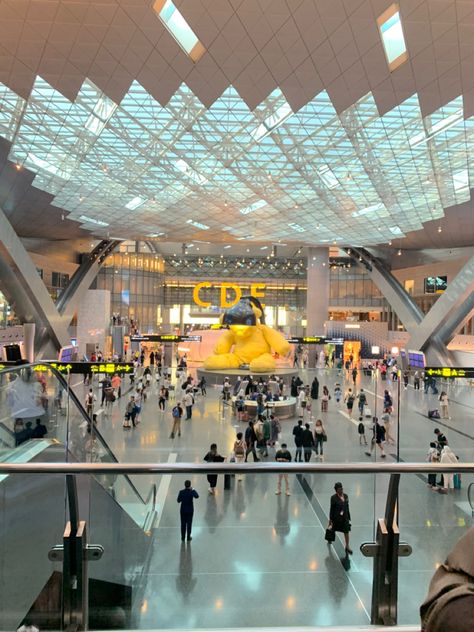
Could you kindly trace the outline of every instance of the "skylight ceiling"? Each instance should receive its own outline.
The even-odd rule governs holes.
[[[190,240],[203,234],[207,240],[250,239],[257,241],[279,240],[315,243],[377,244],[421,228],[423,222],[443,217],[443,208],[469,200],[474,150],[474,119],[463,120],[463,104],[461,96],[423,120],[416,94],[380,118],[371,93],[338,116],[326,92],[321,93],[263,137],[255,138],[254,131],[285,107],[286,100],[278,89],[252,112],[231,87],[207,110],[183,83],[165,108],[152,98],[136,81],[119,106],[112,103],[90,82],[86,80],[73,104],[38,77],[27,102],[0,84],[0,134],[12,143],[9,159],[36,173],[33,185],[55,196],[54,203],[95,234],[135,238],[164,233],[164,239]]]

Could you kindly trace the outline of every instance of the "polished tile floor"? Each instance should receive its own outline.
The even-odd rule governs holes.
[[[372,561],[361,555],[359,545],[373,539],[376,519],[383,516],[388,476],[320,475],[290,476],[291,496],[275,496],[276,475],[246,475],[242,482],[233,481],[231,490],[223,490],[223,477],[219,477],[216,497],[209,496],[204,475],[192,478],[201,498],[196,500],[192,543],[181,545],[177,494],[186,476],[154,477],[158,488],[158,523],[153,535],[153,551],[146,569],[144,588],[135,609],[135,626],[142,628],[202,628],[272,626],[361,625],[369,622],[371,595]],[[467,487],[474,477],[464,477],[462,489],[443,496],[430,491],[423,476],[403,475],[400,488],[400,538],[413,546],[413,556],[400,560],[399,597],[399,623],[417,623],[419,605],[424,598],[430,577],[460,535],[472,525],[471,509],[467,500]],[[122,422],[126,396],[117,402],[110,414],[101,418],[100,429],[121,462],[157,462],[168,461],[201,462],[211,442],[216,442],[222,454],[229,456],[238,424],[228,408],[222,409],[217,389],[209,388],[207,398],[197,397],[191,421],[182,421],[182,437],[170,440],[172,402],[164,414],[157,409],[157,387],[153,383],[137,429],[123,430]],[[429,421],[426,411],[439,406],[436,396],[402,386],[398,397],[398,383],[378,382],[363,376],[356,386],[366,389],[370,408],[380,414],[384,387],[390,389],[395,403],[394,424],[398,445],[387,448],[387,460],[424,461],[435,427],[441,427],[461,462],[474,461],[474,391],[464,382],[449,386],[451,420]],[[359,445],[356,422],[349,420],[342,404],[338,406],[333,396],[327,414],[319,415],[319,402],[313,402],[313,416],[322,416],[327,429],[326,460],[334,462],[368,461],[364,448]],[[335,480],[340,478],[350,498],[352,519],[351,545],[354,550],[349,566],[344,558],[342,541],[329,548],[323,539]],[[332,370],[300,371],[304,381],[309,384],[316,372],[321,388],[326,383],[332,392],[335,381],[341,381]],[[282,421],[283,439],[294,450],[291,432],[295,419]],[[143,493],[147,493],[151,478],[134,476],[134,481]],[[398,410],[400,410],[400,430],[396,431]],[[380,459],[379,453],[369,458]]]

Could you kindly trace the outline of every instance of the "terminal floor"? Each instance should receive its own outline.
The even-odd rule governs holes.
[[[181,545],[179,530],[179,514],[176,496],[186,476],[154,477],[158,487],[158,523],[154,533],[153,553],[146,570],[144,593],[136,609],[135,626],[142,628],[215,628],[219,627],[361,625],[369,622],[373,562],[360,554],[359,544],[373,540],[376,519],[383,516],[388,477],[381,475],[330,475],[290,476],[291,496],[275,496],[276,475],[247,474],[242,482],[232,480],[232,489],[225,492],[221,475],[215,497],[208,494],[205,476],[195,476],[192,483],[201,496],[196,500],[192,543]],[[473,477],[463,477],[463,489],[442,496],[428,489],[425,476],[403,475],[400,488],[400,538],[413,546],[413,556],[400,560],[399,593],[399,623],[418,623],[418,608],[425,595],[430,578],[457,539],[473,524],[466,490]],[[117,402],[110,414],[101,418],[100,428],[120,462],[156,462],[169,461],[200,462],[213,441],[223,455],[229,456],[239,424],[228,408],[222,409],[218,390],[210,387],[206,398],[197,397],[192,420],[182,422],[182,437],[170,439],[172,401],[164,414],[157,409],[157,386],[153,384],[141,415],[141,423],[133,430],[122,429],[123,411],[128,393]],[[399,460],[424,462],[435,426],[441,427],[461,462],[473,461],[474,435],[472,424],[474,409],[474,390],[462,382],[449,386],[451,420],[428,420],[427,409],[439,407],[436,395],[400,388]],[[313,402],[313,416],[322,418],[327,428],[326,462],[368,461],[357,435],[357,421],[350,421],[342,404],[338,406],[332,396],[328,414],[319,414],[320,402]],[[335,479],[341,480],[350,499],[352,519],[351,545],[354,551],[348,564],[340,539],[330,548],[323,539]],[[396,430],[399,385],[363,377],[356,384],[366,390],[370,408],[380,413],[383,389],[388,387],[395,401],[394,425]],[[333,370],[316,370],[321,389],[327,383],[332,394],[335,381],[341,381]],[[296,419],[282,421],[282,439],[294,450],[291,432]],[[146,494],[151,478],[134,476],[134,482]],[[304,381],[310,383],[316,371],[300,371]],[[387,460],[397,459],[397,446],[389,446]],[[369,458],[380,460],[379,453]]]

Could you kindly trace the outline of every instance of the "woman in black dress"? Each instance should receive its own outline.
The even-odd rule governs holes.
[[[331,498],[329,522],[328,528],[332,528],[335,532],[341,532],[344,534],[346,554],[352,554],[349,544],[349,533],[351,528],[350,519],[351,521],[349,506],[349,502],[347,494],[344,493],[342,483],[337,482],[334,487],[336,493]]]
[[[319,396],[319,382],[316,376],[315,376],[311,385],[311,398],[317,400]]]
[[[217,447],[216,443],[211,444],[209,452],[204,456],[204,461],[212,463],[213,462],[224,462],[226,458],[218,454]],[[218,474],[208,474],[207,479],[209,483],[209,493],[213,495],[215,494],[215,487],[216,489]]]

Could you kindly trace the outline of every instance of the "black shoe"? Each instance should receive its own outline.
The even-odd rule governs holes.
[[[185,541],[185,539],[183,538],[181,538],[181,542],[184,543]]]
[[[371,457],[371,453],[369,452],[365,452],[365,455],[369,457]]]
[[[188,542],[192,540],[192,537],[188,537],[187,540]]]
[[[345,548],[346,554],[352,555],[353,553],[352,549],[351,549],[347,547]]]

